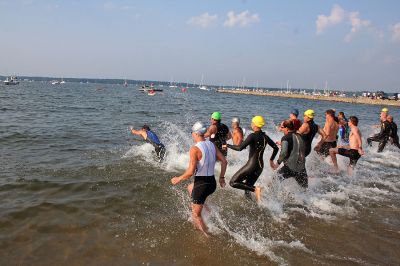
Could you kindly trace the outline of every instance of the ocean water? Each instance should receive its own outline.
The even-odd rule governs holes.
[[[259,205],[242,197],[244,192],[228,187],[218,190],[207,199],[211,210],[203,214],[213,236],[206,238],[192,227],[190,220],[190,199],[186,191],[187,181],[174,187],[170,183],[170,178],[185,171],[188,163],[188,151],[192,142],[190,134],[191,125],[198,119],[208,123],[211,112],[220,111],[227,125],[233,116],[241,117],[243,127],[249,129],[251,116],[263,115],[267,121],[266,131],[272,139],[279,140],[282,136],[273,126],[286,118],[293,106],[302,111],[309,108],[317,110],[317,123],[322,124],[325,110],[331,108],[359,117],[363,139],[376,131],[371,126],[378,123],[381,106],[355,105],[350,104],[226,94],[190,89],[184,94],[178,89],[165,88],[164,92],[151,97],[132,86],[68,83],[58,87],[37,81],[10,87],[0,85],[0,265],[262,265],[398,265],[400,258],[400,151],[389,145],[383,153],[378,155],[376,143],[371,149],[365,145],[366,155],[361,158],[352,178],[345,175],[348,158],[339,157],[340,175],[330,175],[330,160],[322,161],[313,153],[308,157],[309,189],[303,192],[294,180],[276,181],[276,174],[267,165],[257,183],[264,187],[262,201]],[[167,146],[167,158],[162,164],[154,162],[153,147],[128,133],[127,126],[141,127],[145,123],[149,124]],[[229,150],[227,180],[247,161],[248,151],[237,152]],[[391,108],[395,121],[400,118],[400,109]],[[271,154],[270,147],[264,155],[266,162]]]

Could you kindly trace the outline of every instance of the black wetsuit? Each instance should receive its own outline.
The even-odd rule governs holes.
[[[302,138],[304,142],[305,148],[305,155],[306,157],[310,154],[312,142],[314,138],[318,131],[318,125],[312,120],[308,122],[305,123],[308,123],[310,129],[308,133],[304,134],[301,135]]]
[[[226,140],[229,133],[229,129],[226,125],[222,123],[219,123],[215,126],[217,126],[217,132],[214,137],[210,137],[210,141],[214,143],[216,146],[226,158],[227,155],[227,149],[222,149],[222,145],[224,145],[226,144]]]
[[[399,137],[398,138],[397,128],[397,124],[394,122],[390,122],[390,134],[389,134],[392,144],[399,148],[400,148]]]
[[[241,189],[246,191],[250,191],[254,192],[255,188],[254,185],[258,178],[261,174],[263,170],[264,165],[263,158],[264,151],[268,143],[273,148],[273,152],[271,156],[270,160],[274,160],[275,157],[279,149],[275,143],[262,131],[258,131],[253,133],[252,133],[239,145],[233,145],[227,144],[228,147],[235,150],[240,151],[244,149],[248,146],[250,146],[249,159],[247,163],[237,172],[233,176],[230,181],[230,185],[235,188]]]
[[[282,148],[277,163],[279,164],[284,163],[284,165],[278,172],[281,176],[282,179],[293,178],[297,181],[299,185],[305,188],[308,187],[308,178],[305,166],[305,143],[300,135],[296,133],[291,132],[286,135],[282,137],[281,142]]]
[[[390,135],[391,127],[389,122],[387,121],[381,121],[381,131],[377,134],[376,134],[371,137],[367,138],[367,141],[368,145],[372,146],[372,141],[379,142],[378,151],[378,152],[382,152],[389,139]]]

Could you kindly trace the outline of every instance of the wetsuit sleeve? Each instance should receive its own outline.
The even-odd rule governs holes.
[[[279,150],[278,146],[275,143],[272,139],[267,136],[266,137],[267,141],[268,145],[269,145],[273,148],[273,152],[270,158],[270,159],[272,162],[275,158]]]
[[[227,144],[227,147],[237,151],[242,151],[244,149],[253,142],[254,135],[253,133],[251,134],[239,145],[235,145]]]
[[[283,140],[285,141],[282,141],[281,146],[281,150],[277,163],[280,164],[284,161],[287,156],[288,156],[289,144],[287,140]]]

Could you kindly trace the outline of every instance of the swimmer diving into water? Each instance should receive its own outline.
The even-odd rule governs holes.
[[[165,147],[160,141],[157,135],[152,131],[150,129],[148,125],[143,125],[143,127],[139,130],[135,130],[131,125],[129,128],[131,134],[135,135],[142,136],[144,140],[152,145],[155,149],[156,154],[160,162],[164,160],[166,150]]]

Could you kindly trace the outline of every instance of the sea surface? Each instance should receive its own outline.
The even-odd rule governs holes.
[[[282,136],[274,126],[287,117],[294,106],[302,112],[310,107],[316,110],[318,123],[322,124],[325,110],[331,108],[358,116],[364,140],[376,131],[371,126],[378,123],[381,106],[357,105],[292,99],[223,94],[191,88],[185,93],[178,89],[164,87],[164,92],[151,96],[138,91],[138,87],[117,85],[68,83],[56,86],[42,82],[24,82],[17,86],[0,86],[0,265],[400,265],[400,151],[390,145],[379,155],[376,144],[371,148],[364,145],[367,154],[359,160],[354,176],[349,177],[344,173],[349,159],[340,157],[339,164],[342,172],[339,176],[330,174],[330,160],[322,161],[313,153],[308,157],[309,189],[303,192],[294,180],[277,181],[276,174],[267,164],[257,183],[264,188],[262,201],[259,205],[244,198],[243,192],[229,187],[218,189],[208,200],[210,211],[203,214],[212,236],[206,239],[200,232],[194,230],[190,220],[190,199],[186,191],[188,181],[173,187],[170,182],[171,177],[182,173],[188,165],[188,151],[192,143],[190,132],[191,125],[198,120],[208,123],[211,112],[220,111],[227,126],[234,115],[240,117],[243,127],[250,129],[250,118],[255,115],[263,115],[267,121],[266,131],[273,140],[279,140]],[[127,126],[141,127],[146,122],[158,135],[167,148],[167,159],[161,164],[154,161],[153,148],[128,132]],[[247,160],[248,150],[237,152],[230,150],[228,157],[227,182]],[[390,111],[399,123],[400,110],[390,106]],[[268,148],[263,158],[267,162],[272,150]]]

